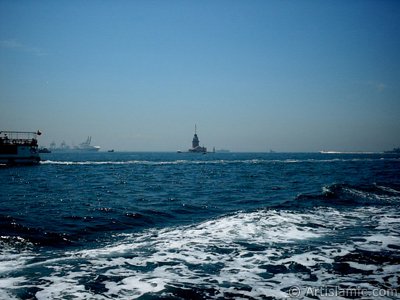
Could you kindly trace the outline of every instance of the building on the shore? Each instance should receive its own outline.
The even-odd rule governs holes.
[[[191,152],[198,153],[205,153],[207,152],[207,148],[206,147],[202,147],[200,146],[200,142],[197,133],[197,127],[195,124],[195,131],[194,136],[192,142],[192,148],[191,148],[187,151]]]

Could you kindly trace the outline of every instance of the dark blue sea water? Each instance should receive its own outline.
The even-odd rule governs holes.
[[[339,293],[342,298],[375,298],[378,292],[383,299],[397,299],[400,294],[400,157],[387,154],[241,154],[130,153],[60,154],[43,154],[40,166],[0,168],[0,299],[280,299],[299,295],[308,299],[324,298],[328,292]],[[350,290],[356,294],[344,294]]]

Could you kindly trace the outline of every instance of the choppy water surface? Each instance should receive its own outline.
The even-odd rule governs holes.
[[[111,153],[81,154],[55,154],[43,155],[44,161],[37,167],[0,168],[0,299],[209,299],[278,299],[296,296],[312,299],[328,297],[327,291],[338,293],[351,289],[357,293],[338,295],[343,298],[373,298],[398,299],[400,294],[400,220],[399,216],[400,186],[400,157],[385,154],[239,154]]]

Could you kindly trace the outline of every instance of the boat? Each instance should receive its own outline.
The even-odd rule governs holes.
[[[396,148],[391,149],[393,150],[388,151],[384,151],[384,153],[393,154],[400,154],[400,147]]]
[[[195,125],[195,131],[194,136],[192,142],[192,148],[191,148],[187,151],[194,153],[203,153],[203,154],[207,153],[207,148],[203,146],[203,147],[200,146],[200,142],[197,133],[197,125]]]
[[[87,140],[84,142],[83,142],[78,146],[74,147],[75,151],[76,150],[88,152],[96,152],[100,150],[100,146],[94,146],[90,145],[91,143],[91,136],[88,136]]]
[[[38,149],[38,152],[41,153],[51,153],[51,152],[48,148],[44,147],[42,147]]]
[[[0,164],[7,165],[37,165],[40,161],[40,157],[38,149],[38,145],[37,136],[41,136],[41,132],[39,130],[36,132],[8,131],[0,131]]]
[[[56,143],[52,142],[50,145],[50,151],[59,153],[60,152],[64,153],[81,152],[96,152],[100,150],[102,148],[99,146],[92,146],[91,143],[91,136],[88,136],[86,140],[77,146],[69,147],[71,146],[67,145],[65,141],[62,142],[59,147],[56,147]]]
[[[230,153],[230,150],[224,149],[219,149],[214,152],[218,153]]]
[[[112,153],[115,152],[114,149],[111,149],[106,152]]]

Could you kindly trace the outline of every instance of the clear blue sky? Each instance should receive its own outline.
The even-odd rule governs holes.
[[[400,1],[246,1],[2,1],[0,5],[0,128],[4,130],[42,130],[41,144],[48,145],[52,141],[78,144],[92,134],[92,143],[106,149],[142,151],[164,151],[185,150],[189,148],[196,123],[201,144],[211,148],[227,148],[233,151],[285,151],[354,150],[377,151],[400,146]]]

